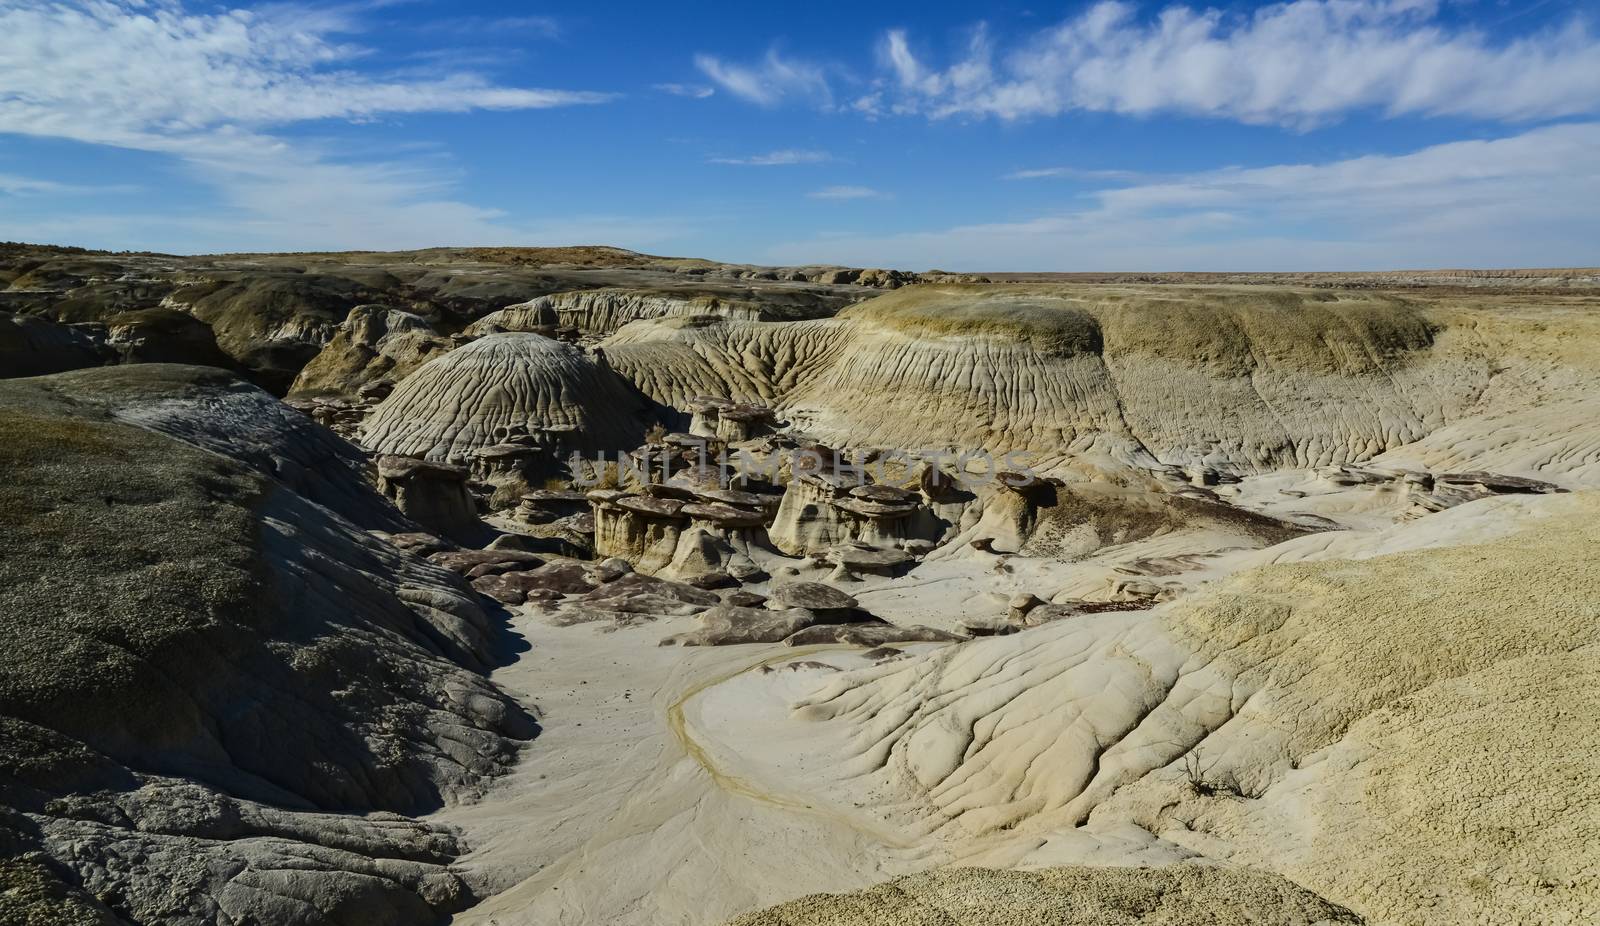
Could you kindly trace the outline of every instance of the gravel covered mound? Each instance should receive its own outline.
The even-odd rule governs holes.
[[[1278,876],[1256,871],[1193,866],[1165,868],[1061,868],[1036,871],[1007,871],[971,868],[945,869],[904,877],[854,893],[812,895],[730,921],[728,926],[1202,926],[1330,926],[1362,923],[1361,919]]]
[[[290,465],[339,444],[302,420],[273,418],[271,397],[214,370],[147,365],[0,383],[0,729],[0,844],[15,861],[0,870],[0,918],[7,922],[302,922],[427,923],[470,899],[446,864],[462,850],[453,836],[403,817],[470,794],[507,765],[534,723],[481,675],[505,650],[499,632],[468,589],[444,570],[385,545],[344,516],[290,489],[291,483],[357,517],[404,524],[332,456],[319,459],[315,480]],[[202,448],[220,432],[232,433],[239,460]],[[141,419],[169,434],[124,422]]]

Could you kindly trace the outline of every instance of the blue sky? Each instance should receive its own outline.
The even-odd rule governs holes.
[[[771,3],[593,5],[382,0],[333,4],[228,4],[163,0],[0,0],[0,238],[181,252],[594,243],[752,263],[826,263],[962,270],[1235,270],[1600,265],[1600,0],[1299,0],[1289,3]]]

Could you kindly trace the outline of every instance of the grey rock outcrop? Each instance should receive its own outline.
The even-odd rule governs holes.
[[[99,343],[87,332],[43,318],[0,312],[0,378],[37,376],[100,365],[106,360],[106,354]]]
[[[317,427],[289,410],[250,418],[245,409],[282,405],[214,370],[147,365],[94,370],[0,385],[0,464],[8,475],[0,489],[0,667],[0,837],[8,857],[35,860],[6,870],[7,899],[34,911],[67,903],[89,923],[362,920],[390,924],[427,924],[470,900],[470,891],[447,866],[462,849],[451,834],[395,814],[421,812],[474,793],[504,768],[536,726],[481,674],[503,655],[500,631],[459,579],[378,539],[338,509],[378,527],[409,524],[332,457],[315,477],[286,467],[281,480],[264,471],[274,463],[305,459],[295,434]],[[246,417],[236,459],[208,448],[232,449],[218,407]]]

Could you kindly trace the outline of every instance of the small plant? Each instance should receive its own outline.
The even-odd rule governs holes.
[[[1218,777],[1211,774],[1216,762],[1204,765],[1197,751],[1185,755],[1183,768],[1186,780],[1196,795],[1204,797],[1221,796],[1255,799],[1261,797],[1262,789],[1247,789],[1239,781],[1235,772],[1230,770],[1223,776]]]
[[[669,432],[665,426],[658,421],[650,426],[645,435],[645,443],[652,445],[660,445]]]
[[[571,478],[551,480],[561,482],[563,487],[575,486],[583,490],[610,489],[624,489],[624,481],[620,468],[613,463],[603,460],[586,460],[574,456],[568,463]],[[547,487],[555,487],[547,483]]]

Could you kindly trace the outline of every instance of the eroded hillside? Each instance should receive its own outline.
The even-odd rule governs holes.
[[[10,248],[3,319],[0,724],[4,913],[21,921],[573,924],[1582,923],[1596,916],[1597,775],[1595,525],[1600,522],[1600,321],[1591,272],[1034,279],[994,283],[841,268],[752,268],[594,248],[183,258]]]

